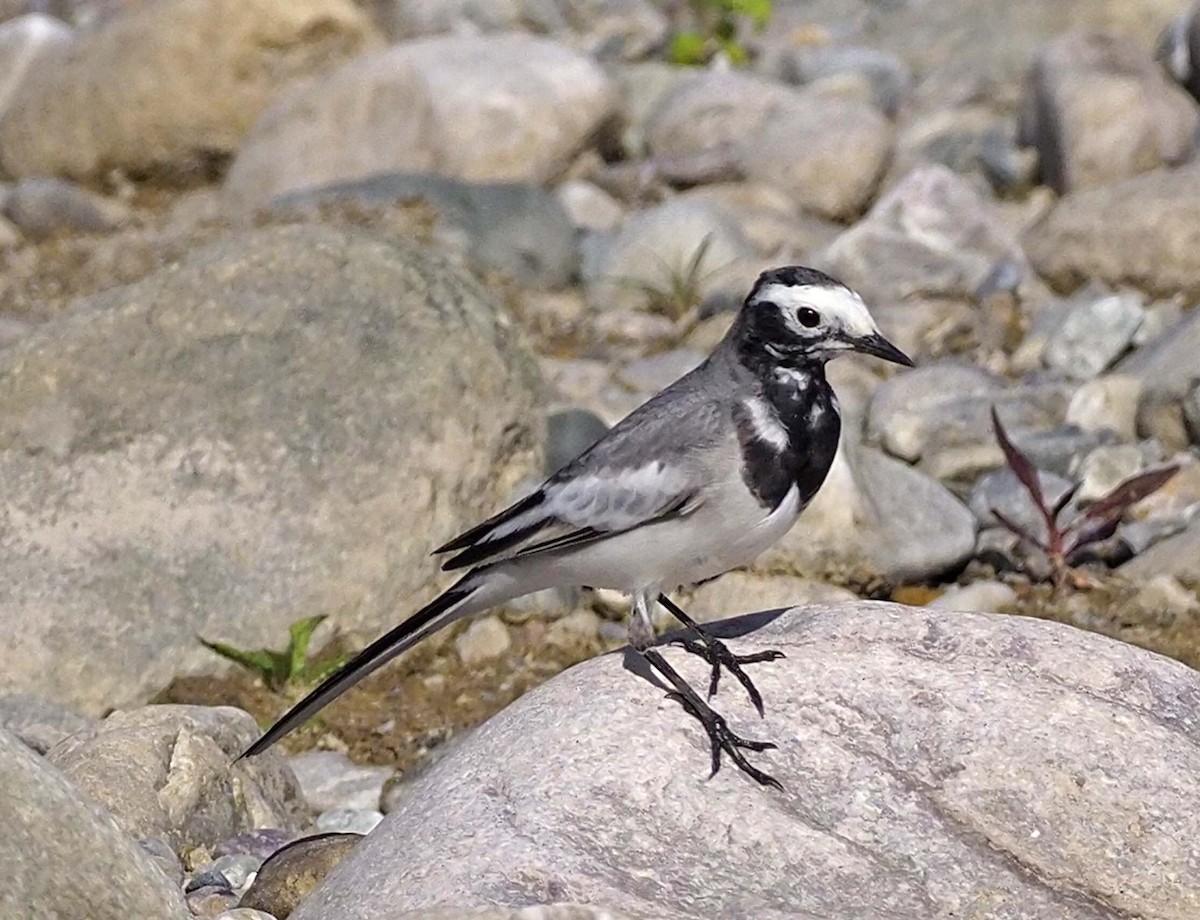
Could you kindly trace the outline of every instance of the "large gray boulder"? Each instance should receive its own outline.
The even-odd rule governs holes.
[[[113,169],[143,173],[151,170],[192,169],[215,155],[230,154],[275,93],[290,82],[354,54],[374,41],[369,18],[349,0],[159,0],[151,3],[124,4],[120,12],[55,51],[40,56],[15,91],[0,126],[0,160],[5,171],[16,176],[65,175],[78,178],[94,177]]]
[[[1195,205],[1200,198],[1200,164],[1192,163],[1174,170],[1158,170],[1100,187],[1073,192],[1063,197],[1046,216],[1025,235],[1024,244],[1035,269],[1055,287],[1070,290],[1093,278],[1114,286],[1131,285],[1164,297],[1200,295],[1200,222]]]
[[[723,687],[716,701],[737,732],[778,742],[778,750],[751,756],[783,783],[784,792],[758,786],[727,763],[708,781],[708,743],[698,725],[615,653],[581,664],[535,690],[486,723],[406,790],[391,813],[292,915],[293,920],[390,920],[416,908],[585,903],[633,918],[799,917],[835,920],[1004,917],[1008,920],[1096,920],[1138,916],[1184,920],[1200,913],[1200,880],[1193,871],[1200,816],[1193,799],[1200,779],[1199,675],[1181,664],[1112,640],[1043,620],[864,604],[806,608],[727,621],[729,632],[751,630],[731,644],[738,653],[776,646],[788,656],[753,671],[768,707],[761,722],[737,685]],[[698,685],[708,677],[705,664],[673,647],[665,655]]]
[[[558,177],[616,109],[617,88],[594,61],[550,41],[515,34],[477,37],[441,37],[401,43],[350,62],[320,82],[303,85],[284,95],[258,120],[229,169],[224,188],[229,202],[252,208],[282,193],[389,172],[430,172],[475,182],[547,182]]]
[[[214,669],[218,660],[195,640],[198,634],[244,647],[282,646],[288,625],[303,617],[327,613],[337,627],[365,637],[394,622],[432,593],[438,574],[426,557],[434,547],[505,500],[518,479],[536,467],[538,379],[530,356],[495,300],[470,278],[422,248],[331,228],[292,226],[258,230],[220,240],[134,284],[93,297],[68,317],[46,324],[0,354],[0,630],[0,691],[31,691],[94,713],[143,701],[180,673]]]
[[[72,783],[106,808],[133,838],[161,838],[181,853],[200,847],[211,849],[240,833],[264,827],[297,831],[309,818],[293,774],[279,750],[242,761],[233,760],[259,736],[259,727],[248,713],[232,707],[161,705],[115,712],[90,730],[76,733],[49,751],[47,757]]]
[[[94,920],[183,920],[189,916],[181,892],[107,813],[68,782],[57,770],[11,735],[0,728],[0,827],[4,828],[0,840],[0,917],[28,920],[59,920],[67,917]]]

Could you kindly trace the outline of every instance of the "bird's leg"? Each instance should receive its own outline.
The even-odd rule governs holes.
[[[647,595],[640,592],[634,595],[629,624],[630,644],[675,688],[667,695],[678,702],[701,723],[709,737],[711,745],[712,767],[710,778],[719,771],[721,751],[727,752],[740,769],[760,784],[783,788],[774,778],[751,765],[740,750],[760,751],[775,748],[773,743],[743,739],[731,730],[723,717],[714,711],[666,661],[653,647],[655,636]]]
[[[720,769],[722,751],[726,752],[738,767],[747,775],[762,785],[772,786],[782,791],[783,787],[775,778],[753,766],[742,753],[742,749],[753,751],[762,751],[776,748],[775,743],[743,739],[730,729],[725,719],[708,705],[666,661],[661,654],[652,648],[638,650],[649,664],[676,688],[667,695],[677,701],[702,724],[711,742],[711,779]]]
[[[710,699],[717,693],[722,668],[726,669],[743,685],[761,717],[764,713],[763,701],[760,693],[740,665],[778,660],[786,656],[781,651],[771,650],[745,655],[734,655],[723,641],[709,634],[688,615],[664,594],[659,594],[658,601],[696,637],[677,640],[678,644],[688,651],[701,657],[712,666],[708,695]]]

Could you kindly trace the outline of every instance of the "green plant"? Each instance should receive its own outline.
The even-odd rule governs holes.
[[[688,0],[694,25],[674,34],[668,53],[669,61],[683,65],[698,65],[706,63],[718,52],[724,52],[733,64],[744,64],[749,58],[748,52],[739,37],[744,22],[748,22],[756,30],[764,29],[771,17],[773,0]]]
[[[205,647],[257,675],[269,689],[277,691],[290,687],[315,683],[345,663],[347,657],[342,655],[323,658],[315,662],[309,660],[309,648],[312,636],[319,625],[326,619],[326,615],[317,615],[296,621],[289,628],[288,645],[281,651],[266,649],[246,650],[224,643],[197,638]]]
[[[1072,568],[1073,561],[1083,547],[1112,537],[1126,509],[1161,488],[1180,468],[1176,465],[1170,465],[1135,475],[1124,480],[1099,499],[1083,508],[1065,522],[1061,520],[1063,513],[1076,495],[1081,484],[1076,482],[1051,504],[1043,492],[1036,468],[1026,455],[1012,442],[993,407],[991,415],[996,438],[1009,467],[1028,494],[1044,525],[1045,537],[1039,537],[995,508],[990,509],[1000,524],[1023,542],[1043,552],[1049,562],[1053,584],[1058,588],[1070,581],[1079,586],[1086,584]]]
[[[705,237],[682,266],[670,265],[657,256],[665,277],[662,281],[650,281],[634,278],[617,278],[618,283],[635,289],[645,297],[647,310],[675,320],[679,320],[698,308],[703,294],[704,282],[721,267],[705,268],[704,263],[711,245],[711,234]]]

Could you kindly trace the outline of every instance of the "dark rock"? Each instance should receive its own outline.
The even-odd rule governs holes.
[[[28,237],[39,240],[59,234],[109,232],[121,226],[129,217],[129,210],[118,201],[102,198],[71,182],[53,178],[32,178],[18,181],[12,188],[4,201],[3,214]]]
[[[240,906],[264,911],[281,920],[286,920],[296,908],[363,839],[360,835],[335,833],[301,838],[280,850],[264,863],[250,887],[241,899]]]
[[[608,432],[608,426],[595,413],[584,409],[567,409],[549,414],[547,422],[547,437],[545,469],[547,475],[551,475],[584,452]]]

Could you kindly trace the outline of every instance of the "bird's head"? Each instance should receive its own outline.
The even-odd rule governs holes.
[[[820,365],[844,352],[858,352],[910,367],[914,364],[905,354],[883,337],[860,296],[839,281],[814,269],[798,266],[771,269],[761,274],[747,298],[735,327],[741,348],[756,353],[762,359],[784,365]]]

